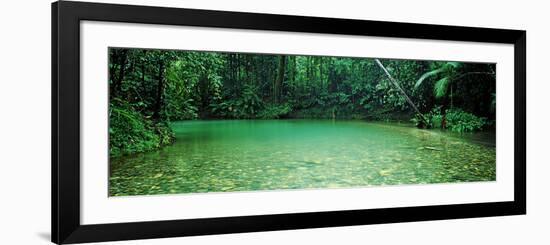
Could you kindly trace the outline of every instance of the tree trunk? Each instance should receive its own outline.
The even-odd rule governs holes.
[[[117,50],[110,50],[109,52],[110,56],[109,59],[109,63],[111,64],[109,67],[109,79],[112,84],[113,88],[116,78],[116,64],[120,63],[119,62],[119,56],[120,56]],[[111,94],[112,96],[112,92],[111,90]]]
[[[324,73],[323,70],[324,64],[324,60],[321,56],[320,58],[319,65],[319,76],[320,82],[321,86],[320,84],[321,91],[322,91],[325,85]]]
[[[279,58],[278,71],[273,88],[273,94],[274,102],[277,103],[279,102],[280,98],[281,87],[284,79],[286,56],[282,54]]]
[[[208,111],[208,106],[210,103],[210,82],[206,73],[200,75],[198,87],[199,88],[199,92],[198,94],[200,98],[200,106],[199,110],[202,117],[206,116]]]
[[[147,90],[145,78],[146,70],[146,58],[147,50],[143,50],[143,57],[141,60],[141,83],[143,91],[142,94],[144,94],[146,97],[147,95]]]
[[[291,78],[294,83],[296,80],[296,56],[292,56],[292,73]]]
[[[154,119],[160,119],[160,116],[162,108],[162,97],[164,86],[164,73],[164,62],[161,57],[160,59],[159,57],[158,81],[157,90],[156,101],[155,110],[153,116]]]
[[[328,90],[331,93],[337,92],[338,86],[339,79],[334,69],[334,65],[332,61],[331,62],[329,65],[328,78],[328,85],[329,83]]]
[[[125,72],[125,68],[127,60],[127,55],[128,51],[129,50],[125,49],[121,51],[119,58],[119,73],[115,80],[114,81],[114,85],[113,89],[112,94],[113,97],[118,96],[119,93],[121,89],[121,87]]]
[[[145,63],[144,60],[141,64],[141,81],[143,85],[145,82]]]
[[[450,109],[453,109],[453,85],[451,82],[450,89]]]

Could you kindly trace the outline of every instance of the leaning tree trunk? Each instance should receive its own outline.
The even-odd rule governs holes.
[[[425,116],[421,113],[417,107],[406,93],[401,87],[397,81],[397,80],[394,79],[388,71],[383,65],[380,61],[379,59],[375,59],[375,60],[378,65],[385,73],[388,77],[390,81],[394,84],[394,86],[398,88],[398,89],[403,95],[406,100],[420,116],[426,125],[429,125],[429,123]]]

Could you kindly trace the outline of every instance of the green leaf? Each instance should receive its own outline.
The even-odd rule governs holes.
[[[434,93],[435,97],[439,99],[440,98],[446,95],[448,86],[449,86],[450,82],[450,81],[449,77],[444,77],[436,82],[434,88]]]
[[[460,62],[447,62],[446,65],[448,66],[452,66],[454,68],[458,68],[462,65],[461,64]]]
[[[432,76],[434,76],[444,71],[443,67],[438,69],[434,70],[424,73],[417,81],[414,86],[415,90],[416,89],[422,84],[424,80]]]

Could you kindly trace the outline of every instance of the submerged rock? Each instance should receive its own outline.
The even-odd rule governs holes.
[[[426,147],[418,147],[417,150],[430,150],[437,151],[441,151],[443,150],[435,147],[428,146],[424,146]]]
[[[389,176],[391,174],[392,170],[391,169],[387,169],[385,170],[381,170],[379,171],[379,175],[384,176]]]

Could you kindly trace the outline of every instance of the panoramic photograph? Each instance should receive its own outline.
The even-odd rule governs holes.
[[[352,188],[398,185],[482,182],[496,180],[496,64],[467,62],[321,56],[123,48],[112,48],[108,50],[109,108],[109,196],[122,196],[309,189]]]

